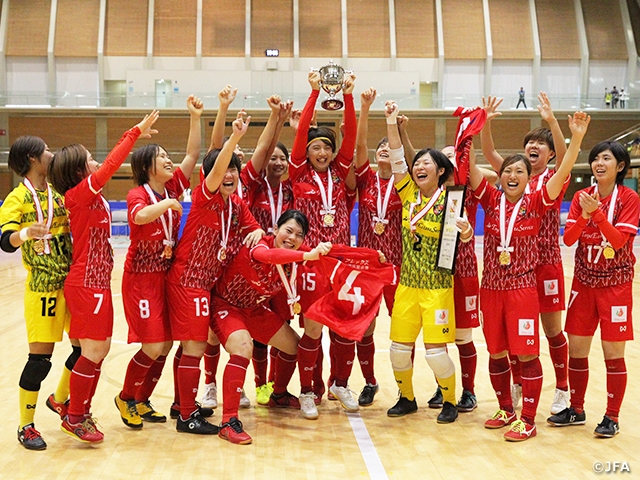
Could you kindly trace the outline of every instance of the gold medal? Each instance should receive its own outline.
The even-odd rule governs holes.
[[[603,253],[604,258],[610,260],[614,258],[615,256],[615,250],[609,245],[608,245],[604,248]]]
[[[323,218],[323,222],[325,227],[333,227],[334,225],[335,218],[333,214],[329,213],[326,213]]]
[[[170,259],[172,258],[173,250],[171,246],[169,245],[165,245],[161,256],[163,258]]]
[[[301,306],[299,302],[295,302],[292,306],[293,312],[295,314],[300,314],[302,310]]]
[[[379,221],[375,223],[374,229],[374,233],[378,235],[382,235],[384,232],[386,227],[385,223]]]
[[[511,256],[509,252],[505,250],[504,250],[500,253],[499,258],[499,263],[504,266],[506,266],[510,264],[511,260]]]
[[[227,255],[226,254],[226,249],[225,247],[221,247],[218,252],[218,258],[221,262],[222,261],[226,260]]]
[[[40,255],[44,253],[45,247],[44,240],[42,239],[38,239],[36,240],[35,240],[33,245],[33,249],[36,253],[36,254]]]

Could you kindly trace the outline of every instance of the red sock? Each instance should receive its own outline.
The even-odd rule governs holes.
[[[457,345],[459,353],[459,357],[461,368],[461,373],[463,390],[469,391],[470,393],[474,394],[475,378],[477,367],[477,352],[473,341],[463,344]]]
[[[281,351],[279,351],[276,361],[277,365],[276,366],[274,386],[274,394],[281,394],[285,392],[296,367],[297,361],[297,355],[291,355]]]
[[[216,383],[216,378],[217,371],[220,355],[220,344],[214,346],[207,343],[206,349],[204,355],[204,361],[205,383],[207,384]]]
[[[200,358],[183,354],[178,368],[178,379],[180,398],[180,412],[182,420],[186,420],[196,409],[195,400],[200,377]]]
[[[624,395],[627,383],[627,371],[624,357],[616,359],[605,360],[607,375],[607,406],[606,415],[617,421]]]
[[[538,356],[534,359],[526,362],[521,362],[522,368],[522,393],[523,405],[521,415],[521,419],[525,421],[530,425],[535,425],[535,418],[542,388],[543,379],[543,375],[541,363]]]
[[[313,390],[316,394],[320,395],[324,393],[325,389],[323,378],[323,370],[324,352],[321,344],[322,336],[318,340],[318,347],[317,354],[315,358],[315,362],[312,374],[313,382]]]
[[[336,373],[337,365],[338,361],[336,357],[336,346],[335,344],[336,336],[335,332],[329,330],[329,337],[330,341],[329,348],[330,374],[327,385],[330,387],[336,380]],[[323,356],[322,348],[320,354]],[[315,384],[315,377],[314,382]]]
[[[347,387],[349,377],[350,377],[355,357],[355,341],[348,339],[336,334],[334,342],[335,352],[335,360],[336,364],[335,369],[335,381],[337,386]]]
[[[588,357],[582,358],[577,358],[569,357],[568,370],[571,398],[571,407],[578,413],[582,413],[584,409],[585,396],[589,377],[589,366]]]
[[[223,411],[222,422],[228,422],[233,417],[238,417],[238,410],[241,394],[245,379],[247,370],[250,360],[238,355],[232,355],[224,370],[223,379]]]
[[[85,406],[91,395],[95,378],[96,364],[92,362],[84,356],[80,356],[72,370],[70,378],[70,399],[68,413],[69,422],[76,424],[84,421],[85,415]]]
[[[568,390],[568,344],[564,332],[561,331],[559,334],[554,337],[547,337],[550,349],[550,355],[554,368],[556,380],[556,388],[566,391]]]
[[[267,361],[268,357],[268,349],[267,345],[258,342],[254,340],[253,343],[253,348],[252,363],[254,371],[254,378],[256,387],[259,387],[267,383],[267,369],[268,365]]]
[[[148,401],[156,386],[161,376],[167,357],[161,355],[152,364],[148,371],[143,384],[137,390],[135,397],[137,403]]]
[[[142,386],[149,370],[154,361],[150,358],[141,350],[139,350],[130,361],[126,373],[122,390],[119,397],[123,400],[130,400],[134,399],[137,391],[140,386]]]
[[[513,412],[513,405],[511,397],[510,384],[510,375],[511,373],[509,359],[506,357],[495,359],[490,357],[489,364],[490,380],[497,397],[501,409],[509,412]]]
[[[279,350],[272,346],[269,349],[269,371],[268,382],[274,382],[275,380],[276,361],[278,354]]]
[[[357,354],[362,373],[366,383],[373,385],[377,385],[377,381],[374,374],[374,366],[375,344],[373,335],[363,337],[362,341],[357,342]]]
[[[511,375],[513,380],[513,384],[522,385],[521,374],[521,364],[517,356],[512,356],[514,357],[509,356],[510,365],[511,371]]]
[[[183,350],[182,346],[179,346],[174,356],[173,365],[173,370],[174,392],[174,404],[180,405],[179,385],[178,380],[178,370]]]
[[[313,391],[313,375],[317,357],[320,349],[320,339],[314,339],[310,337],[305,333],[299,341],[298,350],[298,363],[301,386],[301,393],[308,393]]]
[[[101,367],[103,363],[102,359],[96,366],[93,383],[88,400],[85,406],[85,417],[91,416],[91,408],[92,400],[95,394],[100,377],[101,373]]]

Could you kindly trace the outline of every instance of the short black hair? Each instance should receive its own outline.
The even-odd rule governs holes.
[[[618,142],[604,141],[595,145],[589,153],[588,162],[590,166],[591,166],[597,156],[604,151],[610,150],[614,157],[616,158],[617,164],[624,162],[624,166],[623,170],[617,173],[616,180],[616,184],[622,184],[624,179],[625,178],[630,167],[630,155],[626,148]]]
[[[443,174],[439,176],[438,181],[438,186],[442,186],[453,173],[454,171],[454,167],[452,163],[447,156],[440,151],[436,149],[430,148],[425,148],[417,152],[413,160],[412,167],[418,159],[428,154],[430,155],[433,161],[436,165],[438,169],[443,168],[444,170]]]
[[[208,152],[204,158],[202,166],[203,172],[205,177],[209,174],[215,163],[222,149],[213,149]],[[234,153],[232,153],[228,168],[236,168],[239,174],[242,168],[242,164],[240,158]]]
[[[525,165],[527,170],[528,176],[531,176],[532,168],[531,162],[525,155],[521,154],[513,154],[504,159],[499,171],[499,176],[501,176],[505,169],[509,166],[520,161],[522,161]]]
[[[140,186],[149,182],[149,170],[153,167],[155,173],[155,160],[159,153],[161,146],[157,144],[149,144],[139,148],[132,154],[131,165],[132,173],[136,184]]]
[[[278,218],[277,223],[277,227],[279,228],[287,222],[292,219],[298,223],[302,230],[303,236],[307,235],[309,228],[309,222],[307,217],[303,213],[298,210],[292,209],[286,211]]]
[[[46,148],[46,144],[40,137],[27,135],[18,138],[12,145],[9,152],[8,163],[9,167],[18,175],[24,178],[31,168],[31,162],[30,158],[38,158],[42,155]]]

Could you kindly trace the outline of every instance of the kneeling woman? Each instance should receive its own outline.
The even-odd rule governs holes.
[[[297,399],[286,391],[286,387],[296,367],[298,336],[290,326],[278,315],[267,308],[267,300],[283,288],[287,290],[292,308],[296,305],[296,262],[315,260],[331,251],[331,243],[319,243],[312,251],[298,252],[309,229],[308,219],[298,210],[287,210],[278,220],[273,236],[264,237],[254,248],[243,247],[236,258],[229,265],[216,285],[212,299],[212,328],[231,357],[225,368],[223,379],[223,415],[219,435],[232,443],[249,444],[253,440],[244,430],[238,416],[238,408],[247,368],[252,357],[253,339],[279,349],[274,386],[274,397],[288,396],[290,405],[298,407]]]

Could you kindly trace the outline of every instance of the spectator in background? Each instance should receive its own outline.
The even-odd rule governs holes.
[[[525,100],[525,92],[523,87],[521,87],[518,93],[519,97],[518,104],[517,102],[516,109],[518,109],[521,103],[522,104],[523,104],[525,109],[527,108]]]
[[[625,92],[624,88],[621,88],[619,96],[620,104],[620,108],[625,109],[626,107],[626,102],[629,98],[629,96],[627,92]]]
[[[615,85],[610,93],[612,98],[611,99],[612,108],[617,108],[618,100],[619,102],[619,91],[618,91],[616,86]]]
[[[611,104],[612,97],[612,93],[608,91],[606,87],[605,88],[605,94],[604,98],[605,100],[605,104],[606,108],[610,108]]]

